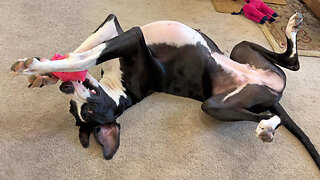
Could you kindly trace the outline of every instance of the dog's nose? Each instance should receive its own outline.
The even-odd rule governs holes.
[[[59,89],[61,89],[59,90],[67,94],[69,94],[74,93],[74,89],[75,91],[73,84],[70,82],[64,82],[60,85]]]

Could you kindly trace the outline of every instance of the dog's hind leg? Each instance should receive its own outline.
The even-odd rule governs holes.
[[[247,64],[251,64],[257,68],[268,69],[272,68],[272,64],[277,64],[288,69],[296,71],[300,68],[298,57],[296,42],[296,36],[302,22],[302,16],[297,13],[292,16],[289,20],[286,30],[287,44],[287,50],[283,53],[277,53],[270,51],[259,45],[250,42],[244,41],[236,45],[233,49],[231,53],[230,58],[240,63]]]
[[[203,111],[207,113],[212,117],[218,120],[229,121],[249,121],[260,122],[256,131],[256,135],[264,142],[270,142],[272,141],[275,130],[281,122],[280,118],[274,114],[267,113],[269,107],[278,102],[280,98],[280,96],[264,86],[249,84],[244,87],[242,87],[213,96],[204,102],[201,107]]]

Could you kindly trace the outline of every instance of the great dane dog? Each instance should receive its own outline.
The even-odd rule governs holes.
[[[18,74],[31,75],[29,79],[31,87],[39,87],[56,83],[58,79],[49,72],[70,72],[84,70],[104,62],[102,77],[99,82],[87,73],[85,82],[75,81],[63,82],[60,86],[60,90],[72,97],[70,111],[76,119],[76,125],[80,126],[79,131],[80,142],[86,148],[89,144],[89,136],[92,131],[97,141],[103,146],[103,154],[105,159],[111,159],[118,149],[120,142],[120,125],[115,121],[127,108],[140,101],[154,92],[162,92],[194,99],[203,102],[201,109],[217,120],[230,121],[254,121],[259,123],[256,129],[256,136],[264,142],[272,142],[275,130],[282,124],[302,142],[316,163],[320,168],[320,157],[314,146],[300,128],[292,121],[279,102],[286,85],[286,77],[284,73],[277,65],[295,71],[300,68],[298,58],[296,42],[296,35],[301,24],[302,18],[301,14],[295,14],[290,18],[286,29],[287,45],[286,51],[281,54],[270,51],[254,43],[243,41],[234,47],[229,58],[225,56],[211,39],[201,32],[178,22],[170,21],[158,21],[139,27],[135,27],[125,32],[121,28],[115,15],[110,14],[106,19],[76,50],[68,55],[66,59],[58,61],[52,61],[42,58],[30,58],[20,59],[12,65],[11,69]]]

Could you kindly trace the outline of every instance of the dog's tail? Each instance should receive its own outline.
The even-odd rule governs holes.
[[[320,170],[320,156],[318,152],[308,137],[295,123],[289,116],[284,109],[278,102],[274,107],[273,109],[270,109],[271,112],[278,115],[280,118],[282,122],[281,121],[281,125],[283,125],[296,137],[297,137],[307,150],[311,156],[318,167]]]

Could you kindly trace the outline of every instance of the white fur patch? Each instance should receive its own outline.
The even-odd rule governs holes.
[[[269,126],[271,126],[274,131],[276,127],[281,123],[281,119],[277,116],[273,116],[273,117],[267,120],[261,120],[257,127],[256,132],[257,136],[266,128]]]
[[[261,124],[262,126],[267,125],[269,125],[274,129],[280,124],[281,120],[278,116],[274,116],[268,120],[262,120]]]
[[[120,63],[119,58],[117,58],[104,62],[102,65],[104,72],[103,78],[100,80],[100,84],[101,84],[105,92],[115,101],[118,106],[121,95],[122,96],[126,98],[128,96],[124,93],[125,89],[124,86],[123,88],[121,77],[122,79],[122,72],[120,69]]]
[[[227,100],[229,98],[239,93],[246,85],[243,85],[239,87],[230,93],[226,96],[224,97],[223,102]]]
[[[154,44],[159,44],[163,43],[174,46],[179,47],[186,45],[197,45],[195,44],[200,43],[204,46],[210,51],[210,49],[203,37],[196,31],[193,29],[181,23],[173,21],[158,21],[142,26],[141,28],[147,45]]]
[[[294,57],[294,54],[298,53],[296,51],[296,36],[299,29],[295,29],[294,26],[298,25],[296,23],[296,17],[299,15],[295,14],[289,19],[286,29],[286,36],[293,42],[293,46],[292,53],[290,56],[290,58]]]
[[[79,117],[82,122],[87,122],[82,118],[81,113],[81,108],[84,103],[82,102],[75,101],[77,102],[75,103],[77,107],[77,112]]]
[[[70,96],[72,100],[75,101],[76,106],[78,115],[80,119],[83,122],[87,122],[82,118],[81,113],[81,108],[84,103],[86,103],[85,97],[80,97],[78,93],[77,92],[78,91],[80,91],[76,89],[76,86],[75,89],[76,91],[75,93],[71,94],[68,94],[69,98]],[[72,81],[73,85],[78,82],[73,82]],[[80,87],[78,86],[77,86],[78,89]]]
[[[293,56],[297,53],[296,50],[296,34],[298,33],[295,32],[293,32],[291,33],[292,39],[291,39],[293,43],[292,55],[291,53],[290,58],[295,57]]]

